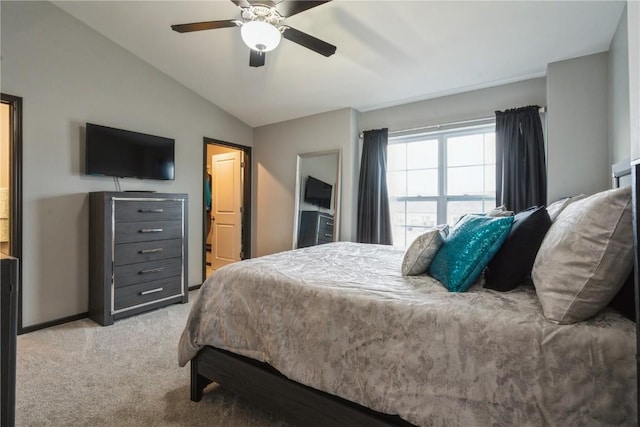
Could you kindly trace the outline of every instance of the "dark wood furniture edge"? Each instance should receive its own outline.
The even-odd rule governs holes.
[[[201,401],[204,389],[210,382],[215,382],[264,410],[283,417],[295,425],[340,426],[404,426],[408,427],[412,425],[399,417],[376,412],[357,404],[290,380],[267,364],[223,350],[207,346],[201,350],[191,362],[191,401]]]
[[[191,374],[190,395],[190,399],[195,402],[200,402],[203,396],[203,391],[206,386],[212,382],[212,381],[203,376],[199,374],[199,370],[198,357],[195,357],[190,363]]]
[[[0,384],[0,427],[11,427],[15,425],[16,372],[17,318],[19,263],[18,259],[4,255],[0,255],[0,338],[0,376],[2,380]]]
[[[637,368],[637,390],[640,391],[640,331],[639,327],[640,319],[640,229],[640,164],[635,164],[631,166],[632,180],[632,213],[634,252],[634,275],[636,330],[637,352],[636,356]],[[637,392],[638,424],[640,426],[640,392]]]

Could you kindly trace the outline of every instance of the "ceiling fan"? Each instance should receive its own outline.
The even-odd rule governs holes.
[[[337,48],[333,45],[291,27],[282,23],[285,19],[299,13],[328,2],[332,0],[317,1],[301,0],[230,0],[241,9],[241,20],[220,20],[174,25],[170,27],[175,31],[181,33],[232,27],[240,27],[242,39],[250,49],[250,57],[249,66],[258,67],[265,65],[266,53],[277,47],[282,37],[327,57],[333,55]]]

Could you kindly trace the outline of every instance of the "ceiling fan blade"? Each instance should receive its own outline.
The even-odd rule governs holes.
[[[217,21],[210,21],[193,23],[174,25],[171,26],[172,29],[177,32],[182,33],[214,29],[231,27],[235,27],[239,25],[239,21],[235,20],[221,20]]]
[[[252,49],[250,49],[250,58],[249,65],[252,67],[258,67],[263,66],[265,65],[266,53],[264,52],[259,52]]]
[[[251,5],[249,1],[245,0],[231,0],[235,5],[241,8],[249,8]]]
[[[278,3],[275,7],[277,11],[281,16],[285,17],[289,17],[325,3],[327,3],[332,0],[313,1],[309,0],[285,0],[280,3]]]
[[[327,57],[332,55],[336,52],[337,47],[305,33],[290,27],[285,27],[285,28],[282,34],[284,38],[316,52]]]

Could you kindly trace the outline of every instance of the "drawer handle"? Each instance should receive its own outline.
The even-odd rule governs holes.
[[[163,231],[163,229],[161,228],[157,228],[153,229],[142,229],[138,231],[141,233],[158,233]]]
[[[326,224],[326,226],[331,226],[331,227],[335,224],[333,222],[329,223],[328,221]]]
[[[333,237],[333,235],[328,233],[325,233],[325,237]]]
[[[146,254],[162,252],[163,250],[163,248],[155,248],[151,249],[144,249],[137,252],[140,254]]]
[[[160,272],[164,270],[164,267],[161,267],[157,268],[145,270],[140,271],[139,274],[143,274],[154,273]]]
[[[163,213],[163,209],[139,209],[138,212],[143,213]]]
[[[163,288],[161,287],[159,288],[153,289],[145,291],[141,291],[140,294],[142,296],[159,292],[162,292],[163,290]]]

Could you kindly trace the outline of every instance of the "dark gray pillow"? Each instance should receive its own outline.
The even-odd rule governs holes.
[[[531,207],[515,215],[513,224],[510,232],[500,249],[489,263],[485,272],[485,288],[491,289],[503,292],[510,291],[522,283],[529,277],[539,248],[552,223],[545,207]]]

